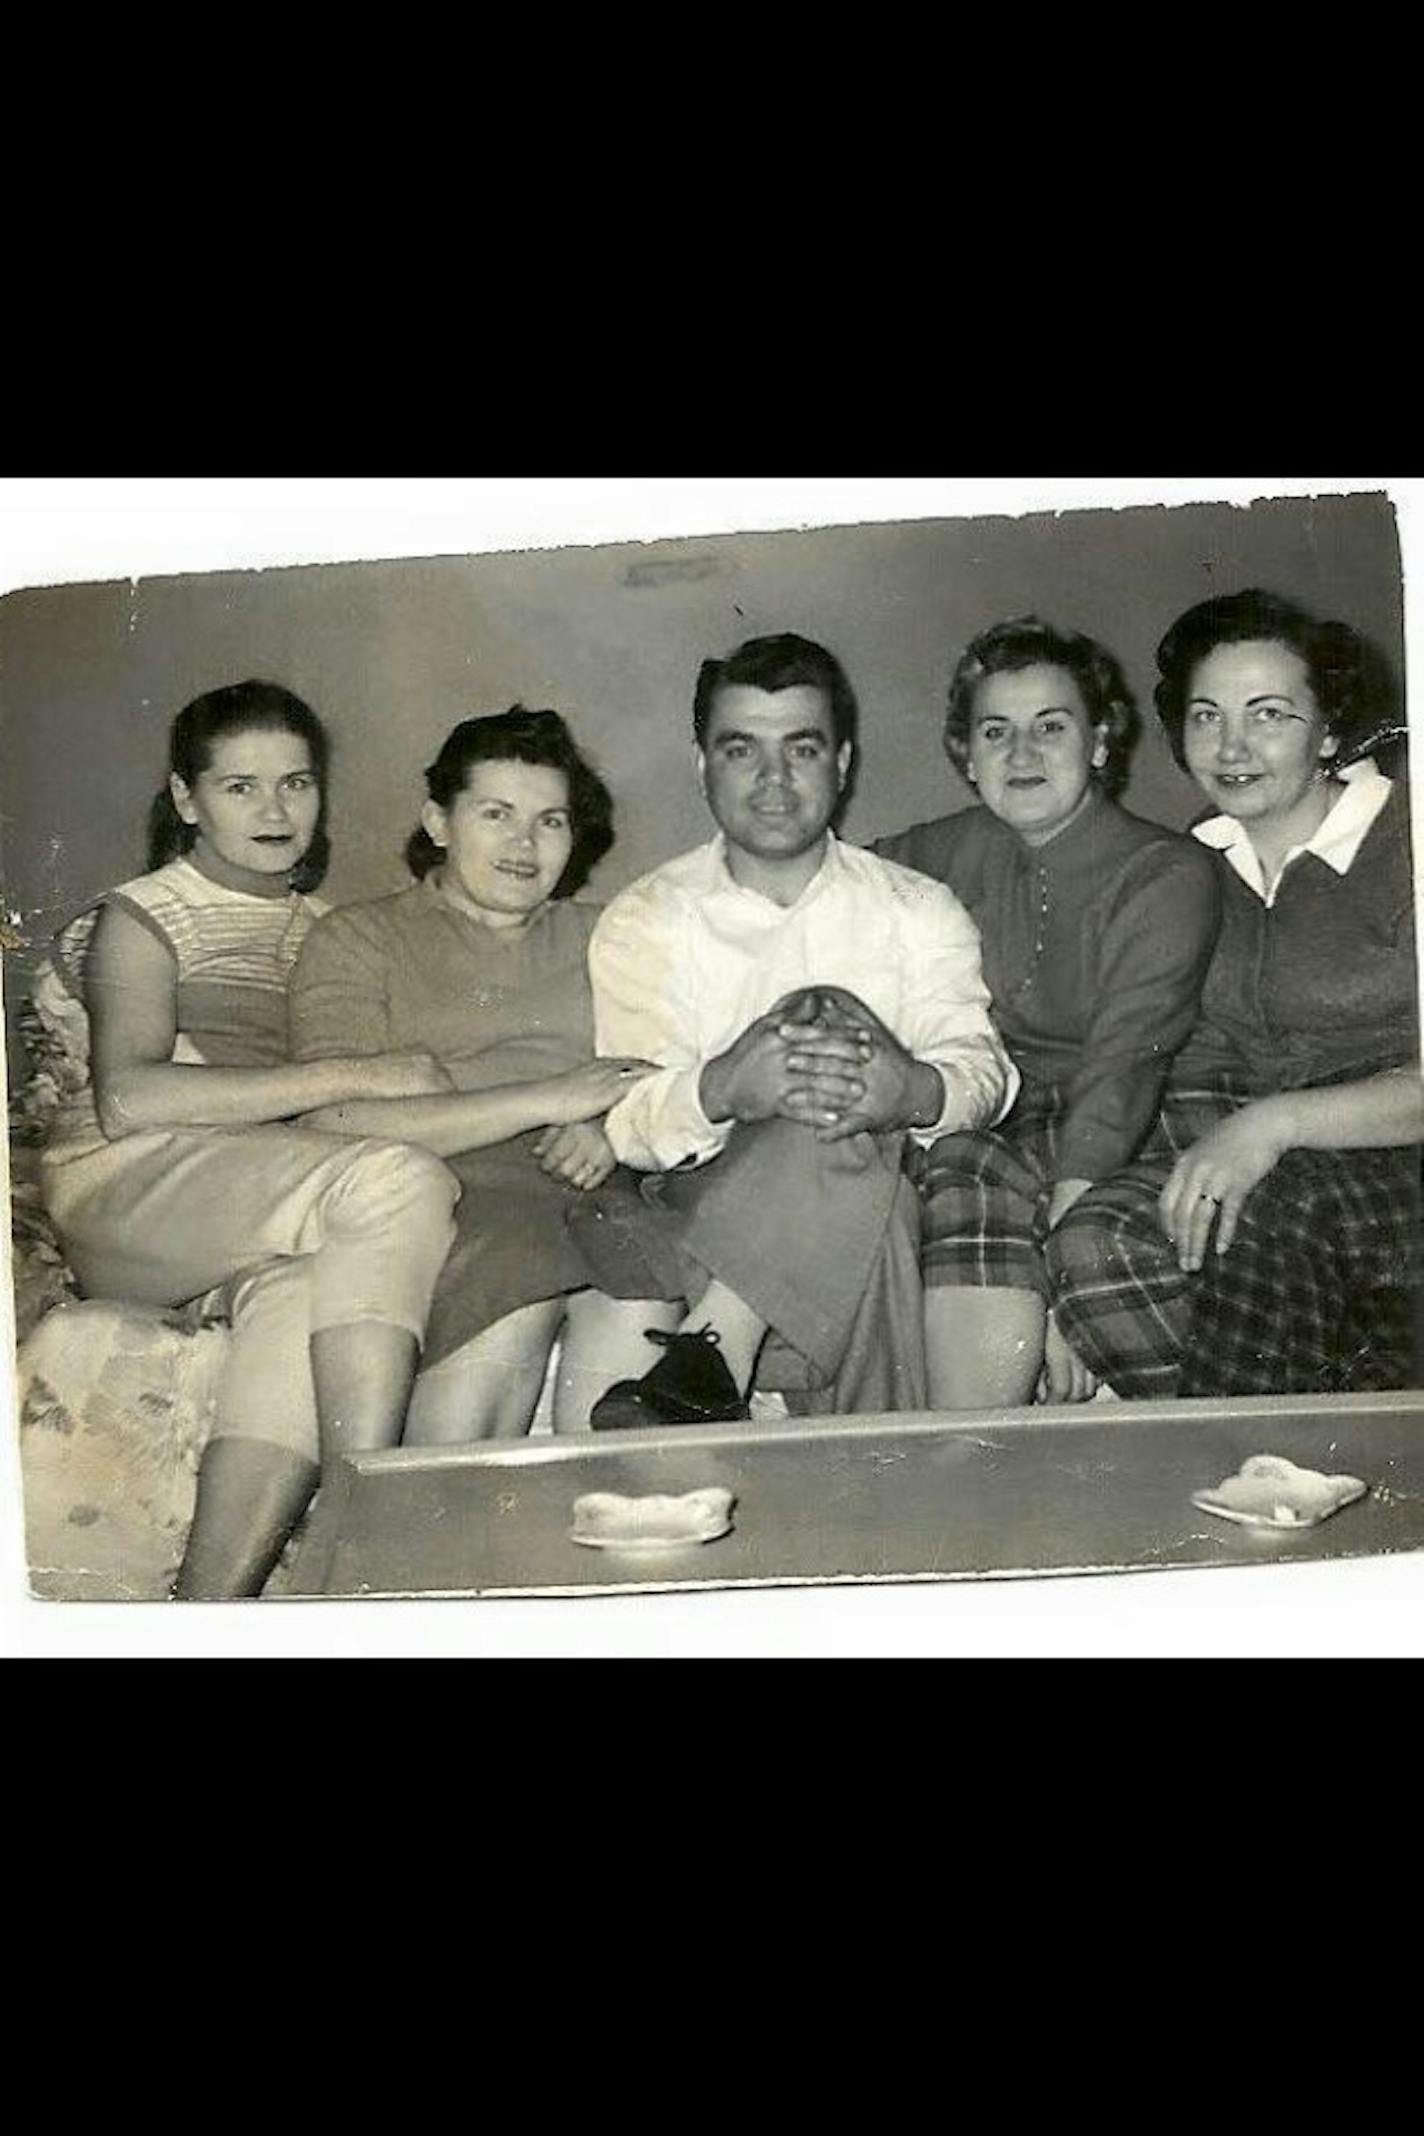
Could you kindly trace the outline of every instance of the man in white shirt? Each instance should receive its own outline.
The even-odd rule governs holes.
[[[847,1350],[874,1348],[865,1304],[916,1264],[914,1198],[900,1177],[905,1135],[922,1143],[1001,1119],[1017,1092],[1017,1076],[991,1024],[976,927],[951,893],[928,879],[838,841],[831,827],[849,779],[855,744],[856,700],[835,656],[803,638],[786,636],[755,641],[701,671],[694,714],[698,776],[719,833],[710,845],[656,870],[613,902],[596,930],[590,955],[600,1053],[650,1060],[659,1066],[608,1118],[607,1133],[622,1163],[663,1177],[656,1197],[674,1217],[680,1253],[707,1281],[690,1285],[689,1330],[643,1380],[622,1383],[594,1411],[595,1428],[746,1415],[745,1400],[769,1328],[810,1365],[810,1384],[834,1387],[836,1406],[849,1406]],[[869,1374],[889,1406],[923,1406],[923,1360],[910,1353]],[[918,1274],[912,1310],[892,1314],[912,1352],[919,1319]],[[863,1391],[871,1358],[862,1355],[853,1375]]]

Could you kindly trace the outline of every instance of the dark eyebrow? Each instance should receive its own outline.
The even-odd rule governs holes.
[[[715,749],[734,742],[754,745],[765,738],[740,730],[728,730],[718,734],[711,746]],[[802,729],[780,738],[783,744],[808,741],[814,741],[830,746],[831,738],[828,732],[822,729]]]
[[[1048,716],[1060,717],[1065,716],[1071,717],[1074,708],[1064,705],[1054,705],[1040,708],[1032,715],[1036,719]],[[1008,714],[981,710],[974,715],[976,723],[981,725],[991,722],[1001,722],[1007,720]]]
[[[254,768],[229,768],[220,770],[212,766],[206,767],[208,774],[215,777],[228,779],[235,778],[256,779],[262,775]],[[294,764],[286,767],[278,776],[284,778],[299,774],[308,774],[315,775],[317,768],[309,763],[298,765]]]
[[[1255,694],[1246,701],[1247,706],[1270,702],[1281,702],[1295,707],[1296,701],[1289,692],[1280,692],[1272,691]],[[1195,694],[1187,701],[1191,704],[1206,705],[1219,709],[1217,701],[1204,694]]]

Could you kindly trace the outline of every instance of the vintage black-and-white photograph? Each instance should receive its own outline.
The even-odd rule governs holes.
[[[1051,510],[953,509],[931,515],[515,549],[17,584],[0,602],[0,829],[17,1461],[29,1593],[47,1604],[595,1597],[1295,1568],[1424,1552],[1424,1344],[1418,988],[1399,500],[1391,487]]]

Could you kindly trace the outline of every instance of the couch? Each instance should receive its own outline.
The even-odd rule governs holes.
[[[211,1425],[214,1397],[228,1338],[223,1328],[201,1326],[193,1315],[81,1299],[41,1200],[38,1160],[52,1114],[63,1096],[88,1074],[84,1051],[62,1017],[26,1000],[16,1015],[32,1068],[10,1102],[10,1219],[16,1319],[19,1447],[31,1589],[38,1597],[65,1600],[161,1600],[167,1596],[191,1522],[199,1463]]]

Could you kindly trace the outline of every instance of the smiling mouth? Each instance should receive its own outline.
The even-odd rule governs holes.
[[[1006,783],[1010,789],[1019,790],[1033,790],[1046,786],[1047,780],[1040,776],[1021,776],[1010,778]]]
[[[500,864],[497,872],[521,882],[533,882],[538,880],[539,872],[536,867],[516,864]]]

